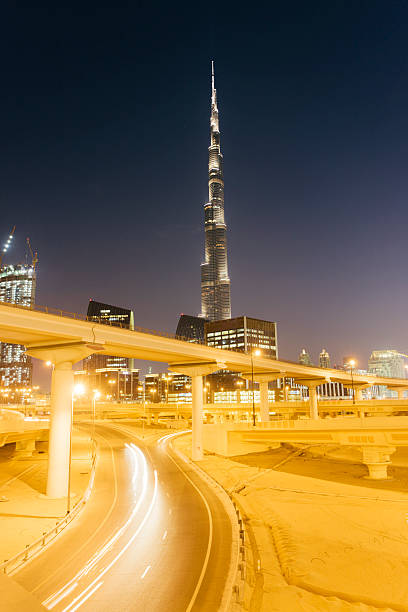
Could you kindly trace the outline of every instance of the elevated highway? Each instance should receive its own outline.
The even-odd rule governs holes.
[[[298,383],[309,387],[310,405],[310,417],[318,419],[317,393],[316,388],[326,382],[340,382],[359,391],[371,385],[382,385],[401,391],[408,388],[408,380],[355,375],[352,380],[350,373],[332,369],[325,369],[222,349],[190,342],[164,334],[138,329],[132,330],[85,320],[79,315],[37,307],[30,308],[0,303],[0,341],[25,345],[29,355],[53,363],[51,402],[51,421],[47,494],[53,497],[62,497],[68,493],[69,439],[72,417],[73,364],[95,352],[167,363],[172,371],[184,373],[192,377],[192,458],[199,461],[203,455],[202,432],[203,398],[203,376],[221,369],[240,372],[245,376],[253,376],[260,384],[261,408],[261,421],[269,420],[268,393],[268,381],[290,376]]]
[[[284,420],[262,423],[256,428],[244,423],[236,424],[204,425],[204,444],[206,449],[220,455],[231,456],[266,450],[276,443],[285,442],[296,444],[320,444],[354,446],[362,450],[362,463],[367,465],[370,479],[387,479],[387,467],[391,462],[390,458],[398,446],[408,446],[408,416],[390,418],[386,417],[374,417],[361,424],[358,419],[339,418],[315,421],[295,420]]]

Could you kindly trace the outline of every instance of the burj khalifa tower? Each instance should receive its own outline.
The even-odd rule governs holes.
[[[224,216],[224,197],[223,158],[220,147],[219,118],[214,76],[214,62],[212,62],[212,84],[209,157],[209,202],[204,205],[205,227],[205,254],[204,261],[201,265],[201,316],[211,321],[231,318],[230,280],[228,274],[226,227]]]

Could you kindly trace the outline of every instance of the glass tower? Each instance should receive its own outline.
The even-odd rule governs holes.
[[[23,306],[30,307],[34,304],[36,285],[36,273],[34,267],[30,265],[18,264],[20,265],[9,265],[3,266],[0,270],[0,302],[4,302]],[[7,343],[0,343],[0,380],[1,386],[16,388],[19,387],[30,387],[32,380],[32,361],[30,357],[25,354],[25,346]]]
[[[220,141],[219,120],[214,75],[214,65],[212,61],[212,85],[210,131],[209,162],[209,202],[204,205],[205,229],[205,254],[204,261],[201,265],[201,316],[211,321],[231,318],[230,281],[228,273],[226,227],[224,216],[224,197],[223,158],[220,147]]]

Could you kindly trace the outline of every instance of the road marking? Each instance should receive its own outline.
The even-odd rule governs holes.
[[[167,533],[167,531],[166,529],[162,537],[163,542],[165,539],[166,539],[168,531]]]
[[[115,461],[113,447],[106,438],[105,438],[100,434],[96,434],[106,441],[111,450],[114,479],[114,498],[107,514],[92,535],[76,550],[75,555],[72,555],[68,562],[81,551],[95,536],[109,518],[112,513],[117,501],[118,492],[116,462]],[[59,596],[59,594],[67,588],[80,577],[81,571],[64,586],[41,603],[50,609],[49,603],[53,602],[54,598]],[[60,570],[60,567],[51,574],[48,574],[47,578],[38,584],[33,591],[34,592],[38,589]]]
[[[151,568],[151,565],[148,565],[141,576],[142,581],[143,580],[148,572]]]
[[[201,573],[192,597],[188,606],[186,609],[186,612],[190,612],[193,607],[199,591],[201,587],[208,564],[212,544],[213,534],[213,522],[210,508],[207,501],[202,493],[199,489],[187,474],[178,464],[168,452],[165,452],[168,456],[196,490],[199,494],[204,503],[208,514],[209,522],[209,537],[206,554],[204,562]]]
[[[97,578],[96,577],[87,588],[88,589],[100,580],[122,556],[131,545],[145,525],[152,511],[157,498],[158,490],[158,482],[157,471],[154,469],[154,489],[151,501],[147,511],[142,521],[136,531],[110,563],[102,570]],[[140,452],[143,457],[146,477],[144,477],[144,486],[143,491],[138,503],[144,499],[147,489],[147,463],[145,457],[142,452],[138,447],[134,447]],[[72,603],[63,610],[63,612],[75,612],[71,609]]]

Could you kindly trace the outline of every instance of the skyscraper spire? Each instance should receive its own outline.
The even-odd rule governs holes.
[[[226,319],[231,317],[230,290],[230,280],[228,274],[226,228],[224,217],[224,192],[223,169],[223,158],[220,148],[220,140],[219,121],[214,71],[214,62],[211,61],[211,107],[210,130],[209,165],[209,202],[204,205],[205,225],[205,256],[204,261],[201,265],[201,316],[210,320]]]

